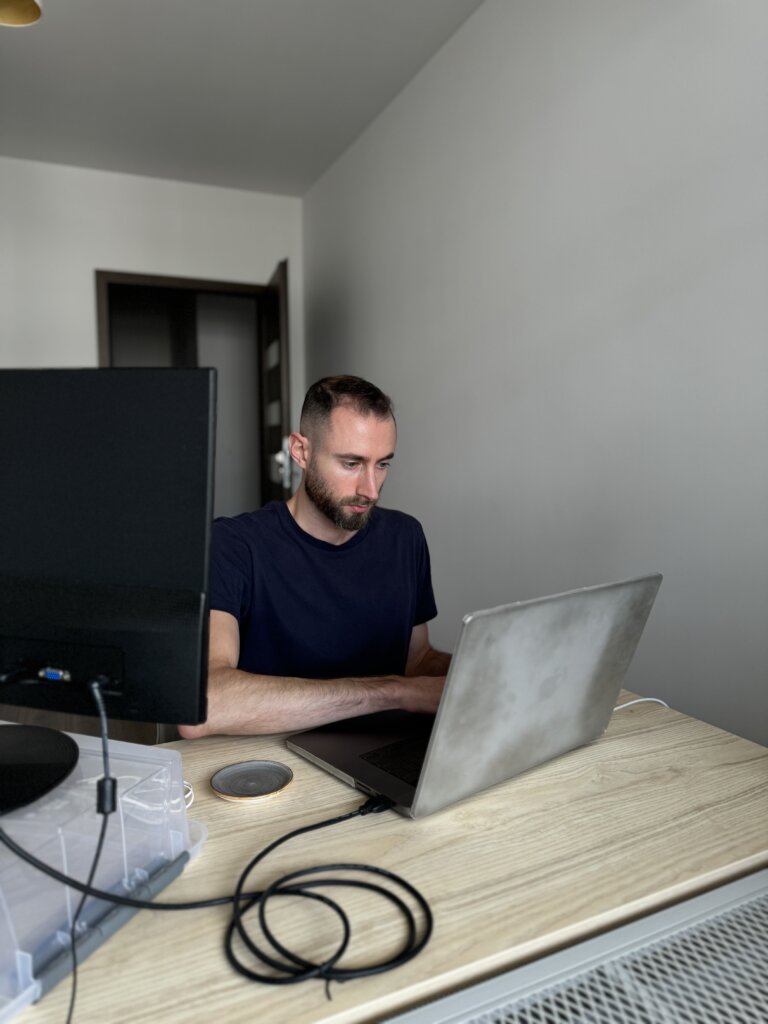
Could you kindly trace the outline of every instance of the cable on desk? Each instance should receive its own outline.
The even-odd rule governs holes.
[[[87,894],[83,893],[73,917],[70,933],[70,942],[72,961],[72,976],[69,1005],[66,1024],[71,1024],[73,1017],[76,999],[78,982],[78,962],[76,941],[77,931],[77,924],[87,898]],[[108,815],[104,814],[90,871],[88,876],[87,885],[90,886],[93,882],[103,847],[108,823]]]
[[[86,884],[70,877],[43,862],[19,845],[0,826],[0,842],[34,868],[87,896],[132,908],[165,911],[201,909],[224,905],[232,905],[232,918],[225,934],[225,954],[233,968],[252,980],[270,984],[290,984],[317,978],[325,981],[327,994],[330,982],[350,980],[385,972],[408,962],[420,953],[429,941],[433,928],[433,917],[428,902],[416,888],[396,874],[375,866],[355,863],[340,863],[314,867],[288,874],[261,891],[245,892],[245,886],[252,871],[272,851],[292,838],[372,813],[380,813],[392,808],[393,802],[384,797],[375,795],[353,811],[297,829],[276,840],[255,856],[245,868],[232,895],[203,900],[172,903],[141,900],[97,889],[92,886],[92,876]],[[343,968],[336,966],[351,942],[351,927],[346,913],[338,903],[317,890],[325,887],[367,889],[389,903],[405,919],[406,937],[399,953],[361,968]],[[287,895],[308,898],[323,904],[333,911],[341,923],[342,935],[336,951],[320,963],[313,963],[293,953],[278,940],[266,923],[265,910],[270,899]],[[258,909],[259,923],[263,937],[275,953],[284,958],[282,962],[260,946],[250,935],[245,924],[245,916],[254,908]],[[234,942],[236,935],[260,963],[271,968],[276,973],[269,975],[252,969],[235,953]],[[357,879],[327,877],[333,870],[375,876],[399,890],[399,894],[376,882]],[[409,896],[417,907],[416,915],[403,898],[403,894]],[[418,911],[422,918],[420,930],[417,921]],[[326,878],[308,878],[322,873]]]
[[[193,805],[195,797],[193,786],[188,781],[184,780],[183,783],[184,803],[187,810]]]
[[[416,888],[399,876],[382,868],[358,863],[338,863],[294,871],[273,882],[268,888],[246,899],[242,896],[249,876],[264,857],[288,840],[334,823],[330,821],[299,828],[275,841],[254,857],[241,874],[235,893],[232,919],[226,932],[225,951],[232,968],[252,980],[275,985],[293,984],[314,978],[326,980],[326,994],[332,981],[341,982],[382,973],[402,965],[417,956],[429,941],[433,926],[432,913],[426,900]],[[351,926],[344,909],[333,899],[319,891],[324,888],[364,889],[380,897],[400,914],[406,925],[406,938],[400,950],[394,955],[363,967],[351,969],[337,966],[351,941]],[[280,896],[299,896],[322,903],[335,913],[341,924],[342,934],[336,950],[322,962],[315,963],[293,953],[277,939],[266,920],[266,911],[269,900]],[[281,960],[255,941],[246,927],[244,916],[255,907],[258,911],[258,923],[261,936]],[[392,802],[383,797],[372,797],[351,816],[379,813],[392,807]],[[236,952],[234,944],[236,935],[258,963],[272,969],[272,975],[253,970]],[[423,924],[420,938],[416,917],[407,902],[402,897],[403,893],[411,898],[421,912]],[[370,880],[365,880],[365,876],[373,876],[384,880],[398,892]],[[333,877],[330,872],[342,871],[359,877]]]
[[[661,699],[653,697],[640,697],[642,698],[637,698],[616,706],[613,710],[616,711],[638,704],[646,702],[651,702],[659,704],[666,708],[670,708],[670,705]]]
[[[102,747],[103,778],[99,780],[97,787],[97,810],[102,816],[102,822],[86,885],[89,888],[93,883],[104,844],[109,817],[116,805],[117,781],[110,775],[107,716],[101,689],[101,685],[105,680],[100,677],[91,681],[88,686],[97,708],[99,718]],[[73,916],[70,932],[70,941],[72,960],[72,977],[69,1006],[66,1024],[72,1024],[77,992],[78,972],[77,944],[76,946],[77,925],[87,898],[87,893],[83,893]]]
[[[132,908],[165,911],[181,911],[203,909],[233,904],[235,898],[234,894],[201,900],[170,903],[144,900],[96,888],[69,876],[50,865],[40,860],[33,854],[23,848],[0,826],[0,842],[32,867],[44,874],[75,890],[98,899]],[[368,806],[376,798],[372,798],[352,812],[308,826],[303,830],[312,830],[340,823],[371,812]],[[240,898],[245,900],[261,895],[257,892],[241,894]],[[294,832],[282,838],[290,838]]]

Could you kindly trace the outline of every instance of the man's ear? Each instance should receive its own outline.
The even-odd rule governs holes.
[[[308,463],[310,450],[310,442],[308,438],[298,432],[293,432],[289,437],[288,447],[290,455],[293,460],[302,470],[306,469]]]

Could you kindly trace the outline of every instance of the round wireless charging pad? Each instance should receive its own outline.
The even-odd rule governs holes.
[[[52,790],[68,776],[78,762],[79,748],[76,742],[64,733],[47,727],[9,724],[0,726],[0,814],[22,807],[40,798]]]
[[[253,760],[233,764],[221,769],[212,776],[210,783],[214,793],[222,799],[238,802],[252,802],[278,793],[288,785],[294,777],[291,769],[279,762],[268,760]]]

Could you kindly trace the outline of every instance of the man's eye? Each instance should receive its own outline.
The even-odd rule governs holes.
[[[357,467],[358,463],[355,461],[344,461],[343,466],[348,469],[353,469]]]
[[[380,462],[379,464],[379,468],[382,469],[387,470],[390,468],[391,464],[390,462]]]

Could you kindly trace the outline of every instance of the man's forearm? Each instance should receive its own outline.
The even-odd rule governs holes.
[[[408,679],[398,676],[348,679],[320,680],[255,675],[234,668],[222,667],[209,669],[208,688],[208,714],[206,722],[199,726],[181,726],[179,730],[182,737],[191,739],[214,734],[242,735],[267,734],[310,728],[330,722],[373,712],[398,708],[420,711],[435,711],[442,687],[442,680]]]

